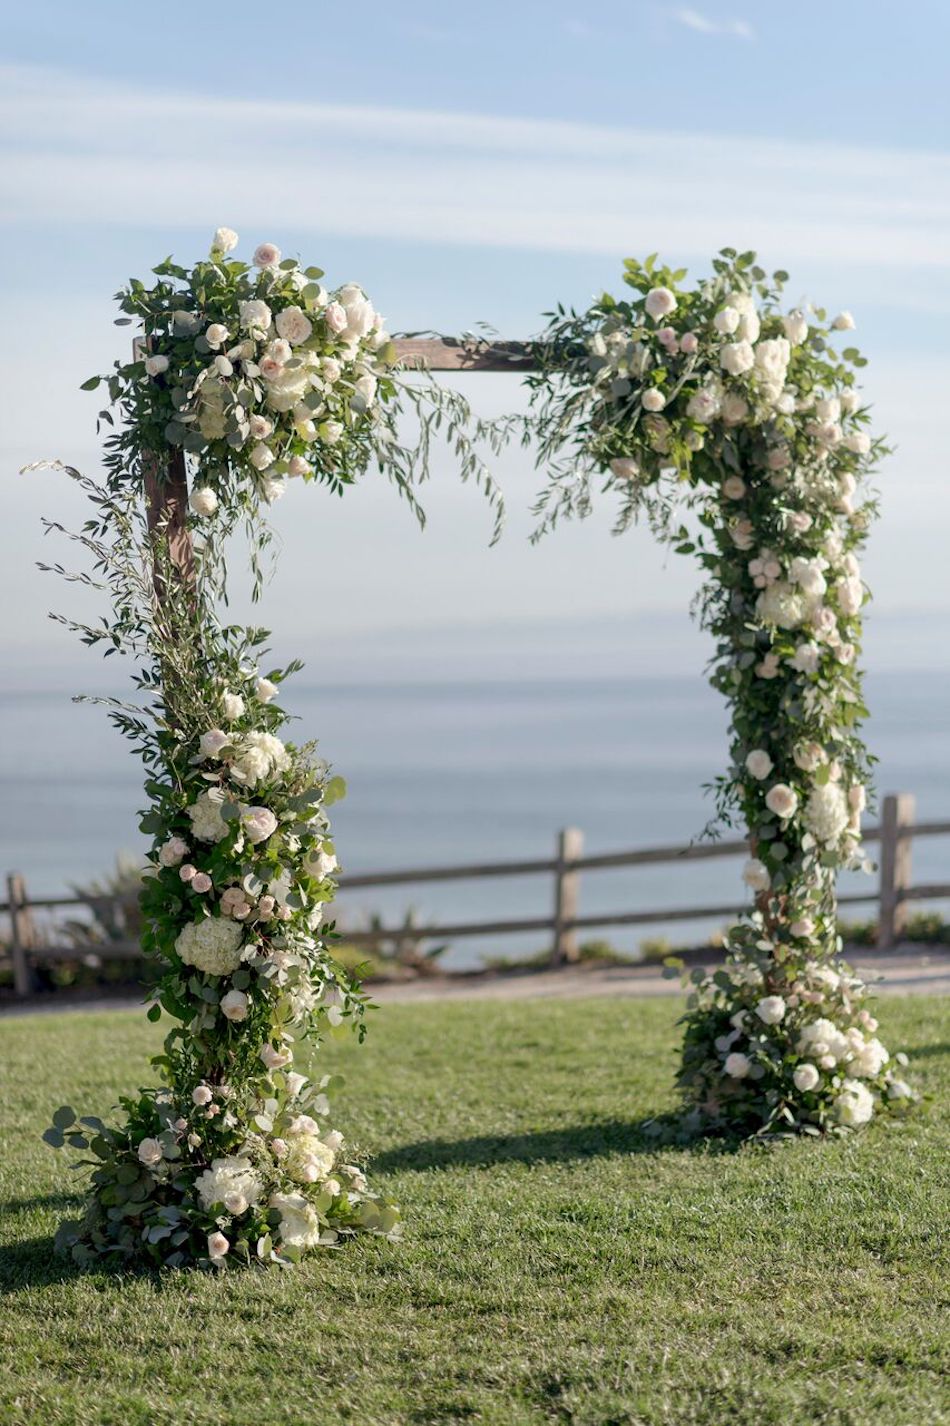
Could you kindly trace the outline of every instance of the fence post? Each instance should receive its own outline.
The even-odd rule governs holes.
[[[882,808],[881,830],[879,924],[877,945],[879,950],[890,950],[899,938],[907,920],[907,904],[902,895],[911,885],[912,844],[910,835],[900,836],[901,830],[913,826],[915,819],[915,797],[911,794],[902,793],[885,795]]]
[[[15,994],[19,997],[28,996],[32,988],[32,978],[26,952],[33,946],[32,927],[24,879],[20,873],[10,873],[7,877],[7,894],[11,932],[11,941],[10,945]]]
[[[583,853],[583,833],[574,827],[559,831],[556,852],[554,932],[551,959],[552,966],[578,961],[579,955],[576,933],[567,925],[577,916],[580,873],[567,867],[569,863],[581,857]]]

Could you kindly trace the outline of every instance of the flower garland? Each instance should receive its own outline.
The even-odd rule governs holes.
[[[635,295],[621,302],[606,294],[582,315],[560,309],[537,345],[541,369],[527,378],[533,394],[526,427],[552,477],[538,504],[541,534],[562,517],[589,513],[592,479],[601,472],[621,502],[618,530],[645,513],[658,533],[698,559],[708,578],[700,600],[702,622],[717,640],[710,681],[731,702],[731,769],[715,783],[719,818],[745,822],[752,850],[743,878],[756,895],[756,911],[728,935],[728,964],[711,976],[698,975],[688,1004],[680,1085],[702,1123],[762,1132],[852,1126],[867,1119],[876,1103],[910,1097],[879,1042],[858,981],[834,960],[842,947],[836,930],[835,873],[841,867],[861,867],[860,818],[868,797],[869,761],[858,731],[865,712],[857,663],[865,589],[857,560],[875,504],[861,492],[868,473],[887,448],[872,437],[853,373],[866,362],[852,345],[837,354],[831,343],[855,324],[846,311],[830,320],[822,309],[782,307],[785,272],[768,279],[751,254],[725,249],[713,263],[714,275],[689,291],[681,286],[686,273],[628,259],[624,279]]]
[[[225,588],[224,539],[241,516],[251,519],[254,557],[267,536],[260,515],[295,475],[342,490],[374,459],[414,503],[409,482],[424,477],[432,428],[446,433],[465,477],[475,478],[500,511],[500,499],[466,432],[467,408],[456,394],[400,377],[382,320],[355,283],[327,294],[315,268],[302,269],[268,243],[257,248],[252,266],[227,259],[238,237],[219,228],[208,258],[189,271],[166,260],[152,288],[134,279],[118,297],[122,310],[144,323],[144,347],[106,380],[120,425],[109,410],[103,485],[64,467],[92,502],[95,515],[73,538],[91,559],[96,575],[53,569],[108,594],[114,614],[96,625],[61,619],[86,642],[133,657],[141,703],[97,698],[145,762],[150,803],[139,825],[153,840],[142,896],[145,949],[161,968],[147,1017],[175,1021],[155,1062],[163,1083],[122,1099],[115,1123],[61,1108],[44,1138],[92,1156],[91,1189],[82,1220],[62,1224],[57,1241],[81,1263],[102,1256],[167,1265],[294,1262],[306,1251],[358,1232],[394,1237],[399,1211],[369,1188],[356,1153],[326,1124],[333,1079],[311,1080],[293,1066],[299,1040],[350,1024],[362,1036],[366,997],[333,953],[333,925],[323,920],[335,892],[336,854],[326,810],[346,789],[311,745],[299,747],[279,736],[287,717],[276,701],[281,684],[300,665],[261,671],[266,631],[224,625],[217,614]],[[185,553],[166,498],[174,475],[178,501],[191,475]],[[422,420],[419,444],[401,446],[395,426],[407,403]],[[145,509],[141,491],[152,481],[153,509]],[[165,510],[155,511],[154,489],[166,491]]]

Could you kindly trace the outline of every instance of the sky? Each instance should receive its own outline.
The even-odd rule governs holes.
[[[0,260],[6,340],[0,353],[2,520],[0,526],[1,651],[7,687],[71,685],[90,660],[45,613],[67,598],[34,564],[61,552],[40,538],[41,514],[76,524],[83,510],[60,474],[17,474],[23,463],[52,456],[95,471],[97,396],[79,393],[79,382],[124,352],[129,332],[112,326],[112,293],[169,253],[188,263],[204,253],[216,225],[237,228],[243,257],[263,238],[326,269],[328,283],[361,282],[395,331],[434,329],[455,334],[485,321],[510,338],[530,336],[556,301],[578,305],[619,286],[622,258],[656,252],[701,274],[719,246],[756,247],[766,265],[791,271],[790,302],[809,299],[854,312],[878,423],[898,447],[879,474],[883,512],[865,566],[874,592],[867,656],[874,667],[930,667],[950,610],[948,436],[950,277],[950,8],[941,0],[773,4],[604,0],[596,7],[545,0],[482,0],[478,6],[307,3],[143,6],[38,0],[7,15],[0,57]],[[422,534],[386,482],[370,475],[341,502],[317,487],[294,486],[274,512],[283,554],[260,616],[275,629],[278,653],[304,655],[314,675],[330,681],[647,673],[696,668],[702,649],[686,612],[698,578],[689,561],[657,548],[645,529],[613,540],[609,499],[592,518],[530,546],[530,507],[540,481],[528,453],[513,452],[497,464],[511,513],[504,540],[490,550],[491,513],[442,458],[424,498],[430,521]],[[520,406],[516,378],[473,375],[454,379],[485,415]]]

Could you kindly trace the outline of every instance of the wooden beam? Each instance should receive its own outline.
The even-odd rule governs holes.
[[[506,372],[535,370],[537,366],[531,342],[433,336],[394,338],[394,343],[399,360],[403,365],[433,371],[481,371]]]

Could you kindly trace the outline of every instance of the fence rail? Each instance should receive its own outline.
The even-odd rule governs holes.
[[[579,953],[577,932],[589,929],[735,917],[745,908],[736,902],[706,906],[681,906],[588,915],[578,914],[581,873],[599,870],[721,858],[748,853],[748,843],[736,840],[686,846],[665,846],[583,856],[583,832],[572,827],[560,831],[552,858],[432,867],[342,875],[342,891],[441,881],[544,875],[553,877],[553,901],[551,914],[489,921],[417,925],[408,919],[403,925],[345,932],[345,939],[355,944],[417,944],[481,936],[545,931],[552,937],[551,964],[575,961]],[[914,796],[902,792],[883,798],[881,823],[864,830],[863,841],[880,844],[878,885],[867,892],[840,895],[839,906],[878,904],[878,948],[889,949],[900,939],[912,902],[950,898],[950,883],[912,885],[912,848],[914,839],[950,835],[950,821],[916,822]],[[33,911],[83,906],[109,898],[72,896],[30,897],[21,874],[7,875],[7,899],[0,908],[9,921],[9,952],[15,992],[19,997],[31,993],[33,965],[78,957],[78,948],[44,944],[36,928]],[[143,954],[135,941],[108,941],[94,947],[95,954],[105,959],[127,958]]]

